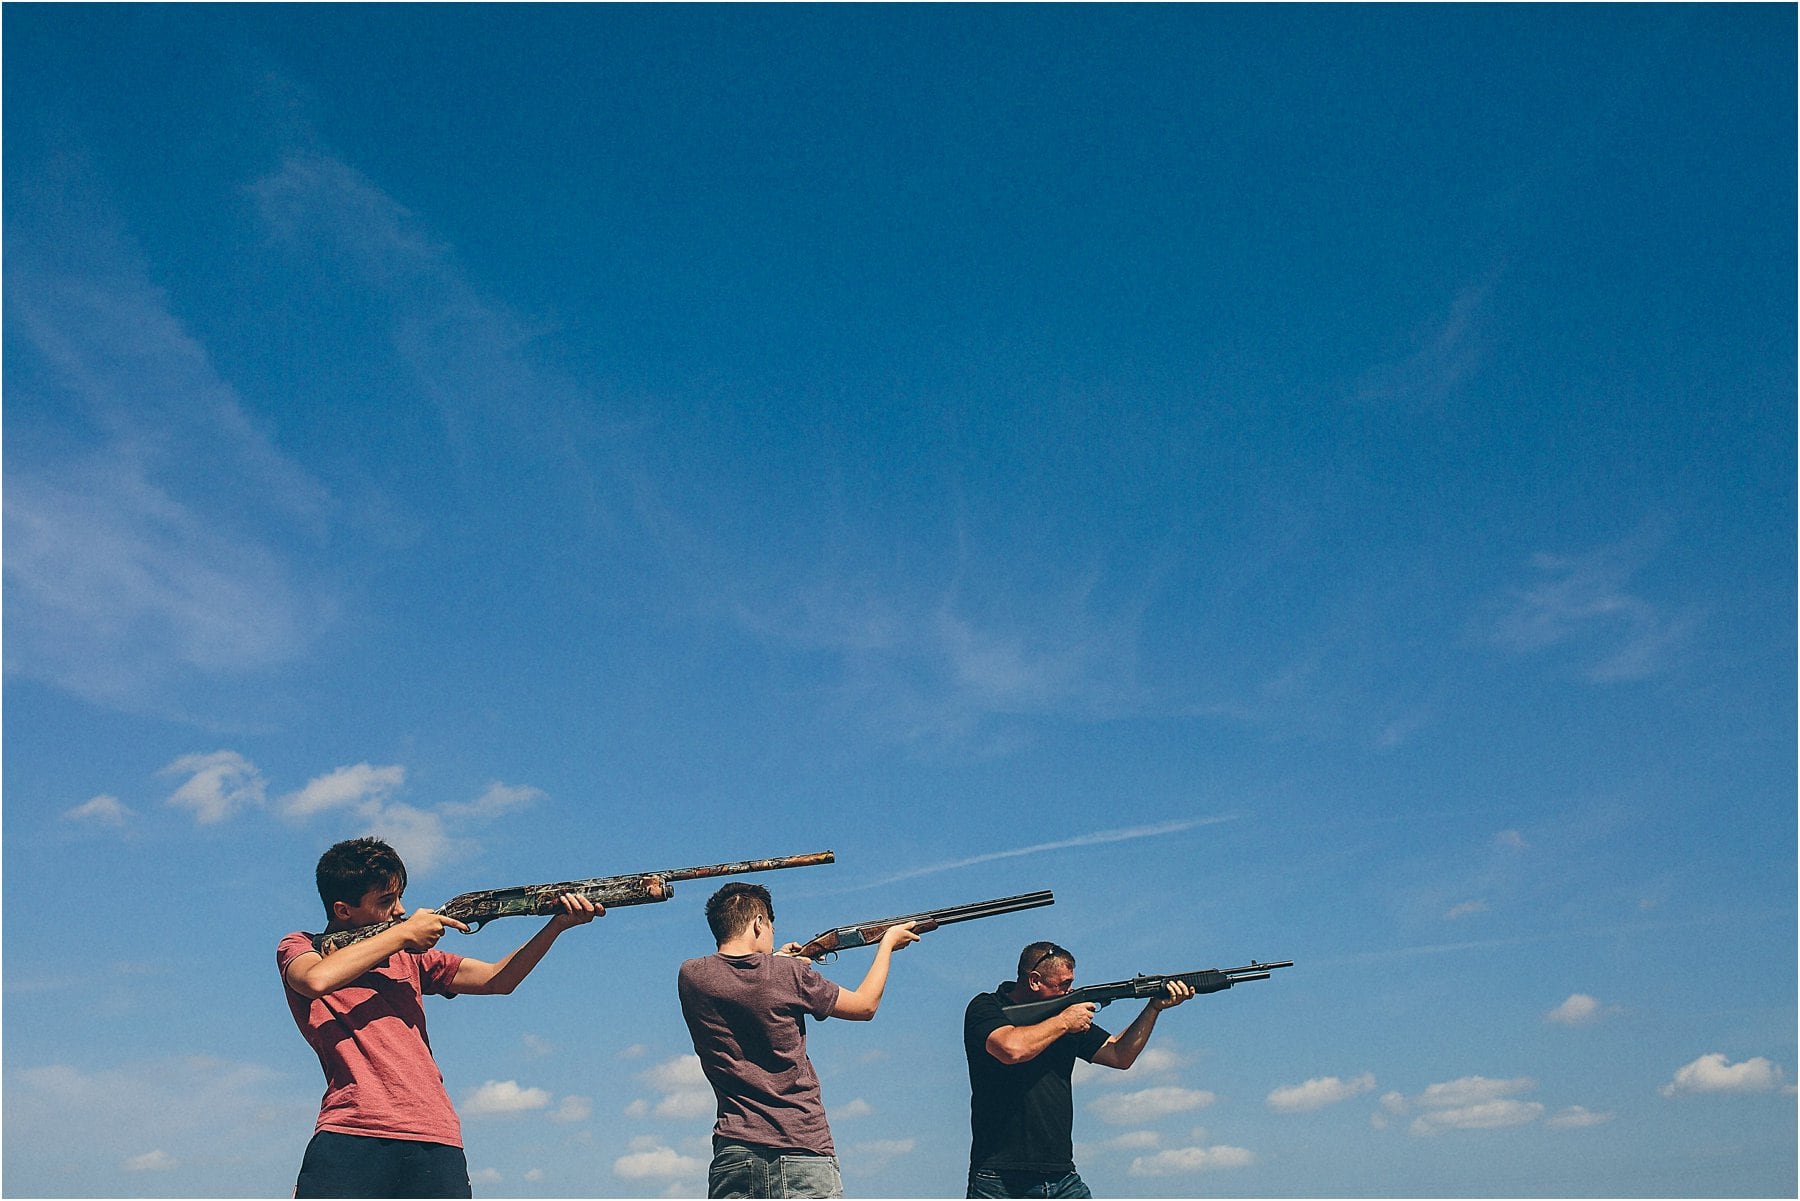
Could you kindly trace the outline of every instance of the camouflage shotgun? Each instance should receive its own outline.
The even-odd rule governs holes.
[[[911,922],[916,932],[923,933],[947,924],[989,917],[1054,904],[1054,897],[1050,889],[1037,892],[956,906],[838,928],[821,933],[802,946],[795,954],[812,960],[833,956],[840,951],[879,943],[886,931],[893,926]]]
[[[1075,1004],[1088,1003],[1104,1006],[1115,1000],[1128,999],[1153,999],[1165,996],[1167,983],[1172,980],[1184,981],[1198,994],[1222,991],[1236,983],[1268,979],[1272,970],[1294,966],[1292,961],[1260,963],[1253,960],[1248,966],[1226,969],[1210,969],[1166,975],[1138,975],[1127,981],[1090,985],[1073,989],[1062,996],[1003,1006],[1002,1015],[1014,1026],[1034,1025]]]
[[[835,855],[832,851],[625,875],[495,889],[457,895],[434,912],[467,924],[471,933],[495,918],[558,913],[557,898],[566,893],[579,893],[597,905],[609,908],[665,901],[674,896],[673,882],[833,863]],[[325,934],[314,941],[323,956],[388,929],[406,919],[396,920]]]

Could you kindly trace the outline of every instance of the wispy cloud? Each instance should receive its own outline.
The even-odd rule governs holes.
[[[1605,1124],[1613,1120],[1616,1115],[1612,1112],[1598,1112],[1589,1110],[1582,1106],[1577,1105],[1568,1107],[1546,1119],[1545,1126],[1554,1129],[1583,1129]]]
[[[450,831],[501,817],[543,796],[537,789],[494,782],[472,802],[447,802],[424,808],[394,799],[394,794],[404,786],[406,774],[401,765],[375,766],[365,763],[342,767],[313,779],[303,788],[281,800],[282,811],[292,819],[341,812],[354,815],[360,830],[385,839],[402,855],[412,873],[425,872],[474,852],[475,841],[454,836]]]
[[[1494,643],[1523,655],[1565,645],[1580,650],[1589,662],[1582,672],[1590,682],[1603,683],[1643,679],[1661,673],[1695,629],[1699,619],[1691,612],[1673,611],[1644,597],[1633,587],[1636,576],[1650,563],[1656,540],[1645,536],[1575,554],[1539,554],[1532,559],[1532,580],[1513,589],[1491,630]]]
[[[1218,1099],[1211,1091],[1166,1085],[1103,1096],[1089,1103],[1088,1109],[1104,1122],[1114,1125],[1138,1123],[1210,1106]]]
[[[1049,716],[1095,721],[1142,709],[1151,698],[1137,678],[1142,616],[1153,581],[1141,579],[1106,593],[1097,572],[1046,588],[1018,583],[1025,569],[1010,571],[975,556],[960,533],[954,550],[938,568],[943,584],[917,568],[900,577],[876,568],[860,574],[838,565],[797,586],[783,580],[766,583],[762,597],[743,596],[734,608],[737,621],[760,637],[822,653],[836,659],[842,695],[881,737],[926,751],[1004,755],[1031,741],[1033,720]]]
[[[315,778],[299,791],[281,799],[280,809],[287,817],[304,818],[331,809],[380,803],[405,783],[405,769],[398,766],[375,767],[364,763],[345,767]]]
[[[1373,1073],[1365,1073],[1348,1081],[1335,1076],[1312,1078],[1299,1085],[1282,1086],[1271,1091],[1266,1098],[1266,1105],[1273,1111],[1283,1113],[1309,1112],[1336,1104],[1373,1090],[1377,1086]]]
[[[265,804],[266,784],[261,774],[250,761],[237,752],[222,750],[213,753],[188,755],[175,760],[162,770],[162,775],[186,775],[190,777],[167,799],[170,805],[191,810],[200,824],[218,823],[244,809],[259,809]]]
[[[134,1173],[149,1172],[163,1172],[175,1170],[179,1165],[178,1161],[166,1151],[158,1149],[127,1158],[122,1165],[123,1170]]]
[[[123,825],[133,814],[133,810],[121,803],[116,796],[102,794],[64,811],[65,820],[117,827]]]
[[[1060,840],[962,858],[912,869],[874,881],[866,888],[996,861],[1067,849],[1164,836],[1203,826],[1237,820],[1238,814],[1203,818],[1180,820],[1141,826],[1104,830]]]
[[[15,359],[44,366],[42,372],[8,372],[8,439],[30,441],[36,452],[8,463],[5,514],[8,666],[99,703],[128,708],[181,709],[168,694],[190,678],[238,677],[291,661],[331,618],[336,602],[303,560],[320,547],[334,503],[324,488],[272,443],[217,372],[207,351],[172,314],[169,299],[151,283],[140,253],[104,208],[79,194],[82,181],[52,207],[61,215],[53,230],[8,221],[8,331],[20,335]]]
[[[355,827],[342,836],[369,834],[387,840],[401,855],[413,875],[429,871],[475,850],[476,842],[453,836],[450,831],[497,820],[543,797],[539,789],[494,782],[476,799],[421,808],[394,798],[407,782],[404,766],[360,763],[325,772],[275,802],[274,809],[288,820],[351,819]],[[167,800],[171,806],[191,811],[199,824],[215,824],[245,812],[267,810],[268,784],[257,766],[236,751],[222,751],[184,756],[164,768],[161,774],[189,777]]]
[[[485,507],[533,504],[534,522],[519,528],[521,537],[553,527],[546,513],[576,513],[603,524],[626,505],[622,494],[602,500],[597,488],[620,473],[594,470],[586,457],[611,435],[595,425],[593,398],[572,380],[534,361],[529,345],[545,331],[478,290],[450,246],[440,241],[416,215],[345,160],[320,152],[296,152],[249,190],[268,229],[309,262],[329,261],[344,287],[381,299],[389,345],[415,384],[417,397],[435,410],[463,485],[480,493]],[[551,508],[535,502],[545,488],[556,491],[557,504]]]
[[[83,1127],[83,1157],[87,1165],[116,1165],[125,1172],[169,1175],[157,1190],[191,1196],[205,1192],[208,1175],[221,1169],[222,1148],[280,1155],[280,1149],[268,1145],[273,1132],[309,1123],[317,1108],[316,1094],[310,1099],[289,1087],[280,1074],[261,1065],[202,1056],[184,1056],[152,1061],[121,1063],[96,1071],[58,1062],[25,1068],[8,1063],[6,1138],[56,1147],[72,1128]],[[95,1187],[98,1178],[74,1177]]]
[[[1485,282],[1464,287],[1452,298],[1447,311],[1416,333],[1409,352],[1368,372],[1357,387],[1356,397],[1359,402],[1413,406],[1442,404],[1478,368],[1485,354],[1486,343],[1483,316],[1492,284]]]

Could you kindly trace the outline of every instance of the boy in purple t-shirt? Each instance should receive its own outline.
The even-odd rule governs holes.
[[[681,1008],[701,1064],[718,1102],[708,1186],[708,1197],[842,1197],[841,1178],[816,1074],[805,1047],[805,1017],[866,1021],[874,1017],[884,993],[892,952],[919,939],[910,922],[888,928],[867,974],[855,991],[843,988],[820,975],[808,960],[794,955],[796,942],[775,950],[772,903],[768,889],[758,884],[730,883],[708,900],[705,913],[718,947],[717,954],[683,962],[677,979]]]
[[[493,964],[434,949],[446,928],[469,929],[463,923],[422,908],[389,929],[323,957],[316,935],[296,931],[280,940],[277,957],[291,1014],[325,1071],[327,1087],[296,1185],[294,1197],[470,1197],[471,1191],[458,1121],[428,1044],[422,995],[506,994],[534,968],[562,930],[591,921],[605,911],[581,895],[567,894],[558,899],[564,909],[514,953]],[[402,918],[406,870],[397,852],[379,839],[363,838],[335,844],[320,859],[315,876],[327,913],[326,933]]]

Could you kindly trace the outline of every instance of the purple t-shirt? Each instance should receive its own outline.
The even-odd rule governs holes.
[[[841,987],[819,974],[806,959],[761,953],[744,956],[712,955],[683,962],[677,979],[681,1009],[705,1074],[717,1098],[716,1137],[776,1150],[835,1155],[816,1074],[804,1048],[806,1015],[827,1018],[837,1003]]]

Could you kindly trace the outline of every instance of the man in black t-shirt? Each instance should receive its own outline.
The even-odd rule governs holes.
[[[964,1041],[971,1086],[971,1153],[967,1197],[1089,1198],[1092,1194],[1075,1169],[1072,1154],[1073,1107],[1071,1077],[1075,1058],[1122,1070],[1132,1067],[1143,1049],[1160,1013],[1194,995],[1190,986],[1171,980],[1166,996],[1153,999],[1119,1036],[1094,1024],[1095,1004],[1078,1003],[1033,1026],[1015,1026],[1007,1022],[1001,1007],[1062,996],[1074,986],[1074,954],[1052,942],[1034,942],[1021,952],[1017,977],[973,998],[965,1011]]]

